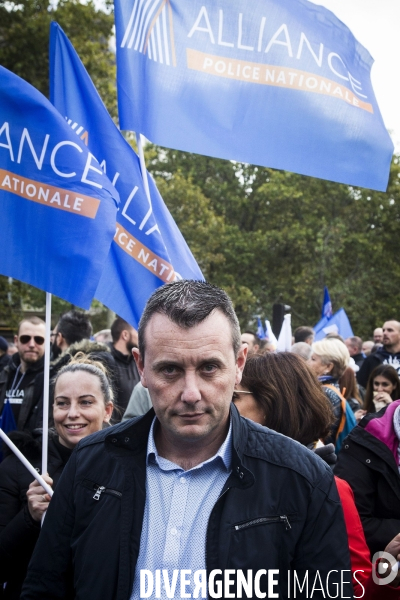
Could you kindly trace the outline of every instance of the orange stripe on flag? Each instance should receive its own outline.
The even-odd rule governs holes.
[[[325,95],[343,100],[353,106],[373,113],[372,105],[359,99],[350,89],[330,79],[311,73],[291,68],[233,59],[205,53],[187,48],[187,62],[188,68],[216,76],[259,84],[299,90]]]
[[[165,283],[173,281],[175,273],[172,265],[153,252],[133,236],[121,225],[117,224],[116,233],[114,237],[114,242],[128,254],[148,270],[159,278]]]
[[[0,190],[9,192],[25,199],[47,206],[94,219],[101,201],[95,198],[33,180],[15,174],[15,173],[0,169]]]

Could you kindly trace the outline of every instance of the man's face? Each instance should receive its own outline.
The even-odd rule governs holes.
[[[382,343],[383,343],[383,329],[381,328],[376,328],[374,331],[373,335],[373,339],[375,343],[375,344]]]
[[[25,321],[21,323],[18,336],[15,336],[15,341],[21,360],[28,364],[34,364],[44,355],[45,347],[44,341],[45,335],[45,325],[41,324],[35,325]],[[41,341],[43,339],[43,343],[37,343]],[[36,336],[37,341],[34,340]]]
[[[253,335],[249,333],[242,333],[241,338],[242,344],[247,344],[248,350],[248,354],[249,356],[256,353],[259,349],[259,345],[255,344],[255,340]]]
[[[200,324],[188,329],[184,329],[173,323],[166,315],[156,314],[150,319],[145,331],[145,356],[144,363],[138,351],[134,351],[142,383],[149,391],[155,411],[165,437],[177,446],[193,442],[210,443],[224,432],[228,422],[229,412],[235,384],[240,382],[246,357],[247,349],[242,347],[236,359],[233,351],[231,327],[226,317],[220,311],[216,311]]]
[[[349,351],[350,356],[353,356],[357,354],[358,352],[357,348],[354,347],[349,339],[346,339],[345,341],[345,345],[346,345]]]
[[[400,345],[400,332],[399,325],[397,321],[390,321],[383,324],[383,346],[394,347]]]

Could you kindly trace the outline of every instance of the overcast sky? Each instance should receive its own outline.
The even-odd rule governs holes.
[[[400,0],[313,0],[315,4],[323,5],[330,10],[349,27],[353,34],[358,40],[369,52],[375,61],[371,71],[374,90],[386,127],[390,132],[397,152],[400,152]]]

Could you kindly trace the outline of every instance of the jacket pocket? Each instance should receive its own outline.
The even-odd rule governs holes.
[[[94,492],[93,497],[92,495],[93,500],[99,501],[104,493],[106,495],[111,495],[115,497],[121,498],[122,494],[120,491],[112,489],[92,481],[88,479],[84,479],[82,482],[82,486]]]
[[[255,527],[261,525],[265,525],[275,523],[282,523],[285,527],[286,530],[291,530],[291,525],[289,519],[287,515],[278,515],[280,516],[261,517],[250,520],[233,525],[233,529],[236,531],[240,531],[251,527]]]

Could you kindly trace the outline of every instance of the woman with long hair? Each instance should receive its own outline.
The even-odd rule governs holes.
[[[372,371],[367,384],[364,402],[364,408],[367,413],[373,413],[378,412],[383,407],[400,398],[400,380],[396,369],[390,365],[381,364]]]

